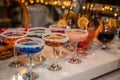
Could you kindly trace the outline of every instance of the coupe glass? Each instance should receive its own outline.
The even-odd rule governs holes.
[[[42,38],[42,34],[43,35],[48,32],[48,29],[43,27],[33,27],[35,28],[30,28],[28,35],[28,36],[33,37]],[[33,59],[36,61],[38,61],[42,62],[46,60],[44,56],[41,54],[40,54],[36,55],[37,56]]]
[[[68,62],[75,64],[79,64],[81,61],[77,56],[78,51],[77,53],[77,47],[78,43],[83,41],[87,39],[88,34],[87,30],[75,29],[70,29],[66,31],[66,34],[70,35],[69,36],[69,38],[72,44],[73,42],[74,46],[74,57],[68,59]]]
[[[89,27],[88,30],[88,35],[87,39],[83,41],[78,43],[78,55],[81,56],[85,56],[89,54],[85,51],[89,49],[90,45],[92,42],[95,36],[95,32],[93,27]]]
[[[23,54],[27,54],[27,55],[29,58],[28,72],[24,74],[23,75],[23,79],[28,80],[33,80],[38,78],[39,77],[38,74],[32,71],[32,56],[37,53],[42,51],[44,47],[44,41],[42,39],[33,37],[25,37],[27,38],[22,38],[17,40],[16,39],[15,46],[18,52]]]
[[[53,24],[52,26],[51,24],[49,28],[51,33],[65,33],[65,29],[67,28],[67,25],[59,24]]]
[[[45,44],[53,48],[53,51],[54,61],[48,68],[48,70],[53,71],[58,71],[62,69],[62,67],[61,66],[57,64],[56,55],[60,53],[59,52],[58,47],[60,47],[69,40],[69,39],[68,35],[64,34],[56,33],[51,33],[43,35],[43,37],[41,37],[45,40]]]
[[[10,67],[14,67],[14,68],[22,66],[24,64],[22,62],[17,60],[17,54],[16,50],[14,46],[14,43],[17,39],[27,36],[27,32],[23,29],[17,29],[11,28],[5,31],[1,34],[3,42],[4,42],[9,45],[13,46],[14,60],[14,61],[9,64]]]

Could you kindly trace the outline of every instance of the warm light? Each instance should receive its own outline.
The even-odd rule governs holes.
[[[37,3],[39,3],[39,0],[36,0]]]
[[[60,0],[59,2],[58,0],[58,6],[62,5],[61,4]]]
[[[110,11],[112,11],[112,8],[110,8]]]
[[[70,5],[70,2],[69,1],[65,1],[64,0],[63,5],[68,6]]]
[[[83,6],[82,9],[85,10],[86,8],[87,7]]]
[[[91,7],[93,7],[93,4],[91,4]]]
[[[23,3],[26,1],[24,0],[20,1]]]
[[[66,6],[62,6],[62,9],[66,8],[64,7]]]
[[[28,5],[28,2],[25,2],[25,5]]]
[[[35,1],[31,0],[30,3],[33,4],[34,2]]]
[[[48,5],[48,2],[45,2],[45,5]]]
[[[114,13],[115,18],[117,15],[117,13]]]
[[[103,11],[106,9],[102,8],[102,12]]]
[[[111,8],[109,6],[105,6],[105,9],[108,10]]]
[[[57,1],[54,1],[55,6],[57,3]]]
[[[42,3],[44,3],[44,0],[39,1]]]
[[[70,7],[70,9],[73,9],[73,7]]]

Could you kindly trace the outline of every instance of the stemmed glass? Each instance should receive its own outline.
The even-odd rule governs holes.
[[[3,42],[7,43],[9,45],[13,46],[14,60],[14,61],[9,64],[10,67],[14,67],[14,68],[22,66],[24,64],[22,62],[17,60],[17,53],[15,48],[14,43],[17,39],[27,36],[27,30],[26,32],[24,28],[20,29],[11,28],[5,31],[1,34]]]
[[[53,24],[52,26],[51,24],[49,28],[51,33],[63,33],[64,34],[65,33],[65,29],[67,29],[67,25],[59,24]]]
[[[48,29],[43,27],[33,27],[35,28],[30,28],[29,31],[28,35],[29,37],[33,37],[42,38],[42,34],[43,35],[48,32]],[[42,62],[46,60],[44,56],[41,54],[40,54],[36,55],[37,56],[33,59],[36,61],[38,61]]]
[[[90,45],[92,42],[95,36],[95,32],[93,27],[88,27],[88,31],[87,29],[88,33],[88,35],[87,39],[83,41],[78,43],[78,55],[81,56],[85,56],[89,54],[85,51],[90,47]]]
[[[68,29],[70,30],[66,30],[66,34],[70,35],[69,36],[70,41],[74,44],[74,56],[73,57],[68,59],[68,62],[71,63],[75,64],[79,64],[81,61],[77,56],[77,52],[78,54],[77,49],[78,42],[81,42],[87,39],[88,34],[87,30],[75,29]]]
[[[104,27],[101,31],[101,33],[100,31],[97,37],[97,38],[101,43],[102,41],[103,46],[102,44],[102,49],[105,50],[106,50],[110,49],[107,44],[107,43],[111,42],[114,38],[115,34],[114,29],[113,27],[107,27],[107,29],[104,25],[103,27]]]
[[[37,53],[42,51],[44,47],[44,41],[42,39],[33,37],[24,37],[26,38],[22,38],[17,40],[16,39],[15,46],[18,52],[23,54],[27,54],[27,55],[29,58],[28,72],[24,74],[23,75],[23,79],[28,80],[33,80],[38,78],[39,77],[38,74],[32,71],[32,56]]]
[[[58,71],[62,69],[62,67],[61,66],[57,64],[56,55],[60,53],[59,52],[58,47],[60,47],[69,40],[69,39],[68,35],[64,34],[56,33],[48,33],[50,34],[46,34],[41,37],[44,39],[46,45],[47,45],[53,48],[53,53],[54,61],[48,68],[48,70],[53,71]]]

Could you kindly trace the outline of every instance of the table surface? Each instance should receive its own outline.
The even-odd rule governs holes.
[[[52,57],[51,58],[52,53],[51,48],[47,46],[46,45],[44,49],[41,53],[45,56],[49,56],[47,60],[46,61],[42,63],[37,61],[34,61],[34,64],[38,65],[34,67],[33,70],[33,71],[38,73],[39,74],[39,78],[35,80],[38,80],[71,80],[89,80],[96,77],[101,75],[103,74],[119,68],[120,54],[120,48],[118,51],[118,47],[120,46],[119,40],[115,40],[110,43],[110,50],[106,51],[100,49],[100,45],[97,40],[94,40],[94,41],[91,47],[91,50],[88,50],[89,54],[87,56],[81,57],[79,58],[83,61],[79,64],[72,64],[67,62],[67,58],[66,58],[63,56],[70,57],[66,55],[69,54],[69,51],[66,50],[66,53],[63,55],[61,56],[64,58],[60,58],[58,61],[58,63],[62,66],[62,70],[58,71],[49,71],[47,68],[47,66],[51,63]],[[22,78],[22,74],[26,72],[27,68],[26,66],[21,67],[17,68],[11,68],[7,65],[12,61],[13,61],[13,58],[10,58],[10,59],[2,61],[0,61],[0,80],[23,80]],[[27,64],[27,60],[26,55],[21,55],[23,56],[19,56],[18,59],[21,60]],[[66,49],[61,48],[61,50],[65,50]]]

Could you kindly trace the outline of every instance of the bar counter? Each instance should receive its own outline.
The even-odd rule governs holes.
[[[47,68],[48,65],[51,61],[52,60],[50,56],[51,56],[52,52],[50,47],[46,46],[42,52],[42,54],[48,58],[45,62],[39,64],[39,62],[35,61],[36,65],[37,66],[33,67],[33,71],[38,73],[39,74],[39,78],[35,80],[90,80],[94,78],[109,72],[117,69],[120,68],[120,50],[118,50],[118,46],[119,48],[120,46],[119,40],[113,40],[110,44],[110,46],[111,50],[107,51],[101,50],[100,47],[97,47],[96,40],[95,38],[95,43],[93,43],[92,48],[93,50],[88,51],[90,54],[84,57],[80,57],[80,59],[83,61],[79,64],[74,64],[68,63],[65,57],[62,58],[58,60],[58,63],[61,64],[62,68],[62,70],[58,71],[49,71]],[[23,67],[15,68],[11,68],[7,65],[14,59],[12,58],[2,61],[0,61],[0,80],[23,80],[22,78],[22,74],[26,72],[27,68],[25,65]],[[27,61],[26,55],[22,55],[17,58],[21,60],[24,62],[28,62]],[[69,54],[69,50],[68,52],[67,54]],[[65,55],[64,55],[67,57],[69,57]],[[61,49],[62,51],[62,48]],[[66,51],[67,53],[67,50]],[[24,60],[25,58],[25,61]]]

